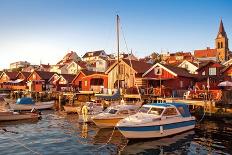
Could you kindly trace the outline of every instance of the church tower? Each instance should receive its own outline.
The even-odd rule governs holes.
[[[215,47],[217,51],[218,60],[222,62],[227,61],[228,59],[229,48],[228,45],[228,40],[226,32],[225,32],[222,20],[220,22],[219,32],[218,30],[217,38],[215,40]]]

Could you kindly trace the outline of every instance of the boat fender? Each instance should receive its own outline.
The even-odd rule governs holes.
[[[88,111],[88,108],[85,104],[82,108],[82,113],[83,115],[87,115]]]
[[[163,126],[160,126],[160,132],[162,135],[164,131],[163,130]]]

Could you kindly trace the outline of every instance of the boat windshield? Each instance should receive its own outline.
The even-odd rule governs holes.
[[[112,114],[114,114],[119,110],[113,109],[106,109],[104,112]]]
[[[160,115],[161,115],[164,109],[162,108],[152,107],[149,112],[149,114]]]
[[[139,112],[143,113],[147,113],[148,112],[150,108],[148,107],[141,107],[139,111]]]

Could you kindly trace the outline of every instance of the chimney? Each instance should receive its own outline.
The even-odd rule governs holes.
[[[209,47],[205,48],[208,50],[211,48]]]

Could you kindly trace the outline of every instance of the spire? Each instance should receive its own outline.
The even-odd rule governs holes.
[[[220,25],[218,33],[218,37],[220,33],[223,37],[227,37],[227,35],[224,29],[223,23],[221,18],[220,23]]]

